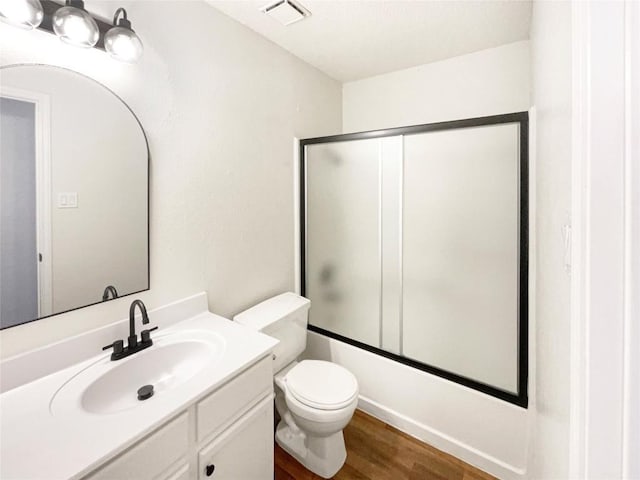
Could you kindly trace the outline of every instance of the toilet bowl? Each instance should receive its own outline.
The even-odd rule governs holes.
[[[332,478],[343,465],[346,459],[346,451],[342,431],[352,418],[358,402],[358,389],[357,380],[349,371],[338,365],[330,362],[313,360],[304,360],[275,376],[276,390],[276,407],[282,419],[276,430],[276,442],[288,453],[314,473],[325,478]]]
[[[285,293],[265,301],[234,317],[235,321],[277,338],[280,342],[274,351],[274,379],[276,394],[275,404],[281,419],[276,429],[275,440],[282,448],[310,471],[324,478],[332,478],[346,462],[346,452],[342,430],[351,420],[358,402],[358,383],[354,375],[343,367],[331,362],[316,360],[295,360],[306,348],[306,328],[310,301],[293,293]]]

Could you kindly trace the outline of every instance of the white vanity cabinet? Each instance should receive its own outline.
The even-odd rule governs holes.
[[[221,386],[190,405],[154,431],[87,476],[85,480],[116,480],[137,479],[180,480],[198,479],[227,480],[271,480],[273,475],[273,384],[272,361],[269,355]]]

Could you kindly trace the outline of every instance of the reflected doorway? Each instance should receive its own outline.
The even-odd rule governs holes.
[[[0,93],[0,245],[0,327],[5,328],[24,322],[24,318],[34,318],[49,315],[51,310],[50,201],[49,157],[46,141],[48,137],[48,98],[44,95],[4,88]]]

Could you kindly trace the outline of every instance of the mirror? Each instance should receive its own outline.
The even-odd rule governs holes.
[[[64,68],[42,65],[17,65],[0,68],[0,327],[5,328],[149,289],[148,167],[149,159],[147,140],[140,122],[128,106],[110,90],[92,79]]]
[[[303,294],[311,300],[310,329],[521,405],[526,404],[527,286],[527,112],[315,139],[303,140],[302,162]]]

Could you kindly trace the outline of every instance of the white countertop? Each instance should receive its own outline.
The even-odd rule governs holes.
[[[184,329],[208,330],[216,333],[224,340],[225,348],[221,357],[175,389],[157,394],[138,407],[111,414],[91,414],[79,408],[52,415],[50,402],[61,386],[89,366],[109,356],[111,352],[106,352],[3,393],[0,397],[1,440],[0,445],[0,476],[3,480],[24,479],[75,479],[87,474],[143,437],[194,402],[211,392],[269,353],[277,343],[275,339],[208,312],[204,312],[155,332],[156,338]],[[149,327],[154,324],[152,314]]]

